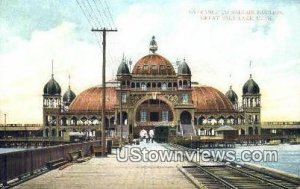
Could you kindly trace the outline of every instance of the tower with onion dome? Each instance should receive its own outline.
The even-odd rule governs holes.
[[[238,97],[234,90],[233,91],[231,84],[230,87],[228,91],[227,91],[225,95],[226,95],[229,100],[230,100],[233,105],[235,110],[238,110]]]
[[[45,85],[43,91],[43,119],[44,131],[43,135],[47,137],[49,136],[53,136],[54,137],[58,136],[58,130],[57,126],[59,125],[59,114],[61,110],[61,88],[58,82],[54,79],[53,66],[53,60],[52,63],[52,71],[51,78]]]
[[[248,127],[247,130],[249,135],[253,135],[260,134],[260,130],[261,110],[261,98],[260,89],[258,85],[253,79],[252,74],[250,74],[250,77],[243,87],[242,103],[242,107],[244,112],[245,118],[245,123]]]
[[[71,90],[71,86],[70,81],[71,79],[69,74],[69,83],[68,90],[64,93],[63,98],[63,109],[64,111],[68,110],[69,106],[74,99],[76,98],[76,94]]]
[[[67,137],[69,132],[83,132],[90,136],[95,136],[95,133],[104,118],[106,122],[106,131],[113,136],[122,136],[126,138],[130,136],[139,137],[140,131],[145,130],[157,129],[157,134],[168,135],[167,131],[173,134],[188,136],[203,135],[208,137],[212,137],[216,136],[216,130],[225,125],[241,135],[247,135],[260,134],[260,92],[259,87],[252,77],[243,85],[242,107],[238,107],[238,97],[231,85],[226,95],[214,87],[201,85],[197,82],[192,82],[192,71],[189,62],[184,59],[180,62],[176,71],[170,61],[158,52],[158,44],[154,35],[150,41],[146,54],[132,64],[132,61],[127,62],[125,57],[120,61],[116,75],[117,79],[112,81],[106,82],[106,89],[105,117],[100,116],[99,112],[104,108],[101,100],[105,89],[101,86],[93,86],[81,92],[77,95],[72,91],[70,83],[68,88],[64,94],[61,103],[61,89],[59,83],[54,79],[53,68],[51,78],[45,86],[43,96],[43,110],[44,136]]]

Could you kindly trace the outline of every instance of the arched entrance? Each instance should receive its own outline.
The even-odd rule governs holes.
[[[157,127],[168,127],[172,125],[173,123],[174,117],[174,113],[172,105],[166,101],[158,98],[156,99],[145,99],[139,103],[138,104],[136,109],[135,110],[135,118],[134,137],[138,137],[141,130],[144,129],[149,132],[149,130],[154,129]],[[155,133],[155,136],[157,136],[161,133]]]
[[[248,133],[249,135],[253,135],[253,128],[251,127],[248,128]]]
[[[239,135],[245,135],[245,130],[241,128],[239,131]]]
[[[150,99],[142,102],[138,107],[136,111],[135,120],[138,124],[143,125],[152,125],[156,123],[155,125],[159,125],[159,123],[162,125],[172,121],[174,117],[172,108],[166,103],[164,101],[157,99]]]
[[[184,111],[180,114],[180,118],[181,124],[191,124],[191,117],[192,117],[190,113],[188,111]]]

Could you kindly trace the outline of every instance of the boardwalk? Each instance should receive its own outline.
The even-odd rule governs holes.
[[[21,184],[15,188],[23,188],[27,189],[36,188],[42,189],[63,188],[71,189],[76,188],[151,188],[195,188],[193,184],[186,179],[183,175],[176,167],[187,163],[171,162],[118,162],[115,155],[111,155],[107,158],[94,158],[87,162],[73,165],[62,170],[58,170],[51,171],[43,175]],[[141,143],[140,148],[146,147],[148,149],[164,149],[162,146],[156,143],[150,144]]]

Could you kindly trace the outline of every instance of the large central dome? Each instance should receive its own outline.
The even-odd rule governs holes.
[[[167,59],[162,56],[157,54],[156,52],[158,48],[157,43],[155,40],[155,36],[153,36],[151,41],[150,44],[149,49],[152,53],[141,58],[135,65],[132,71],[132,74],[139,75],[176,75],[174,68],[171,63]]]
[[[156,54],[150,54],[141,58],[135,65],[132,71],[132,74],[145,75],[174,75],[176,74],[174,68],[171,63],[167,59],[160,55]]]

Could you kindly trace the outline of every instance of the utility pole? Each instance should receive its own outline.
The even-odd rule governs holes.
[[[97,29],[99,28],[90,30],[93,32],[102,32],[103,38],[103,43],[102,41],[103,49],[103,56],[102,75],[102,107],[101,118],[102,122],[101,135],[102,155],[103,156],[105,156],[105,146],[106,148],[105,139],[105,119],[106,93],[106,73],[105,69],[106,71],[106,32],[117,32],[117,29],[107,29],[104,27],[105,28]]]

